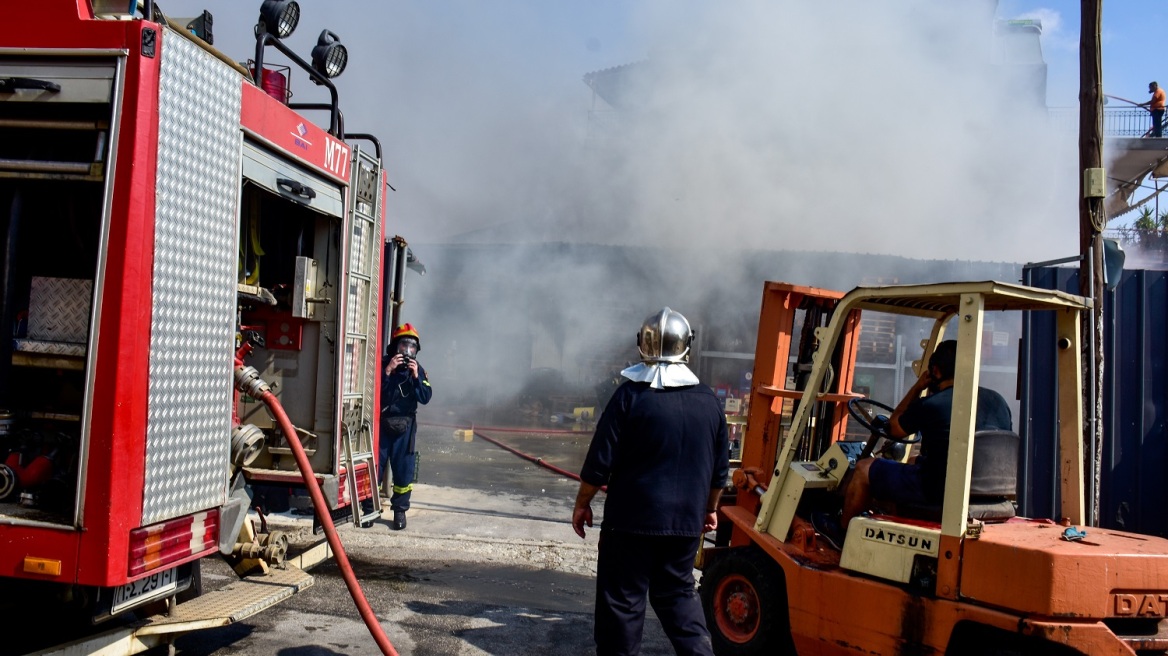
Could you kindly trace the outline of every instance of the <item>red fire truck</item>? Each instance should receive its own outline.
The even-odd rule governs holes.
[[[301,488],[314,478],[334,515],[364,526],[381,511],[374,481],[380,356],[392,287],[399,290],[408,250],[400,238],[385,241],[385,189],[380,144],[373,135],[346,133],[332,77],[342,72],[348,56],[335,34],[324,31],[309,63],[283,43],[299,19],[299,5],[289,0],[266,0],[261,11],[254,59],[240,65],[212,48],[208,13],[191,24],[166,17],[148,0],[47,0],[7,4],[0,26],[0,614],[33,608],[56,623],[68,612],[93,624],[196,595],[200,559],[223,555],[244,571],[268,572],[265,587],[286,596],[312,582],[298,567],[277,568],[286,547],[278,535],[256,534],[247,518],[256,487]],[[302,478],[288,436],[260,401],[255,381],[264,381],[286,410],[313,472]],[[329,92],[329,103],[289,104],[292,70]],[[265,52],[279,49],[291,66],[264,65]]]

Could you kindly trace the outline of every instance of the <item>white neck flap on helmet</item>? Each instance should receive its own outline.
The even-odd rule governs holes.
[[[694,385],[699,382],[698,377],[683,363],[639,363],[625,369],[621,372],[622,376],[632,381],[649,383],[652,388],[661,389],[668,387],[681,387]]]

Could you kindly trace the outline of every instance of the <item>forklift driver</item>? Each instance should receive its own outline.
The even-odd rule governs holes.
[[[843,508],[838,527],[827,526],[826,537],[837,546],[841,546],[850,519],[868,509],[873,499],[897,504],[928,505],[940,504],[943,498],[948,452],[957,341],[948,340],[940,343],[930,358],[926,369],[908,391],[887,420],[887,432],[897,439],[920,432],[920,453],[908,464],[880,458],[867,458],[858,462],[845,491]],[[978,387],[975,430],[1012,430],[1011,411],[1005,399],[997,392],[984,387]]]

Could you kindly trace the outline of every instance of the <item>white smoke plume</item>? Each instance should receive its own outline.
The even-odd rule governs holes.
[[[724,246],[887,253],[916,257],[1020,261],[1059,256],[1076,250],[1073,134],[1052,135],[1045,125],[1043,108],[1021,100],[992,61],[993,0],[870,2],[864,0],[706,3],[693,0],[632,3],[539,3],[505,1],[486,3],[457,2],[324,4],[302,1],[304,19],[290,43],[307,57],[316,34],[327,26],[350,47],[351,67],[338,81],[348,129],[381,135],[397,194],[390,199],[399,230],[416,242],[546,240],[677,246],[700,241]],[[644,60],[648,72],[637,110],[617,119],[625,129],[620,141],[588,138],[589,91],[580,78],[589,71]],[[250,55],[256,8],[233,1],[182,1],[158,5],[172,15],[194,15],[205,6],[215,14],[216,45],[241,60]],[[297,101],[321,94],[301,76],[293,88]],[[616,45],[597,36],[602,31],[621,37]]]
[[[348,130],[379,135],[395,192],[389,195],[390,232],[406,236],[433,273],[410,282],[405,319],[421,323],[426,367],[471,386],[505,386],[498,373],[545,365],[571,370],[607,344],[610,361],[634,356],[632,337],[642,317],[668,304],[703,326],[728,320],[754,330],[762,281],[783,276],[791,282],[847,288],[882,272],[849,268],[849,257],[823,256],[819,268],[745,268],[740,250],[767,251],[896,255],[910,258],[1017,263],[1062,257],[1078,252],[1075,134],[1050,130],[1042,101],[994,62],[994,0],[766,1],[522,2],[518,0],[326,3],[304,0],[301,27],[288,43],[306,58],[321,28],[334,30],[350,49],[350,67],[337,81]],[[206,7],[215,15],[216,46],[240,61],[251,57],[258,2],[179,0],[158,5],[172,16],[194,16]],[[641,61],[632,110],[589,117],[594,97],[581,79],[586,73]],[[556,262],[557,247],[513,249],[488,259],[450,248],[450,244],[551,243],[619,245],[636,249],[620,269],[574,254]],[[326,97],[301,75],[293,82],[294,101],[319,102]],[[704,316],[711,298],[743,299],[733,316]],[[460,290],[437,283],[471,260],[481,268],[462,270]],[[553,356],[539,356],[531,345],[546,341]],[[751,351],[753,335],[731,341]],[[519,344],[519,356],[501,344]]]

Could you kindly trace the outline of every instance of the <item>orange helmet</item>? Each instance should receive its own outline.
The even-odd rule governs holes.
[[[391,343],[395,342],[402,338],[411,338],[418,343],[418,348],[420,351],[420,340],[417,330],[409,323],[405,323],[395,328],[391,335]]]

